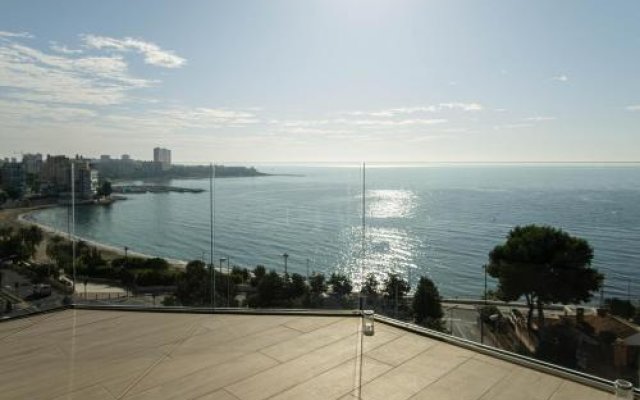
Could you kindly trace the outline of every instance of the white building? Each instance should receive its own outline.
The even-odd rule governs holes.
[[[38,153],[36,154],[24,154],[22,161],[25,173],[37,175],[41,172],[43,164],[43,158],[42,154]]]
[[[154,162],[161,164],[163,170],[168,170],[171,165],[171,150],[163,148],[156,147],[154,150]]]

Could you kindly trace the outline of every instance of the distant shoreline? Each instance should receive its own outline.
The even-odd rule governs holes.
[[[0,221],[10,225],[15,224],[26,226],[36,226],[42,229],[44,233],[44,240],[38,248],[35,257],[36,262],[44,262],[49,261],[46,251],[46,246],[54,236],[59,236],[66,240],[70,239],[68,233],[38,222],[33,219],[32,214],[43,209],[57,207],[57,205],[51,206],[44,206],[32,208],[25,208],[5,210],[0,210]],[[124,257],[125,254],[124,249],[92,240],[81,236],[75,235],[75,240],[84,242],[98,249],[104,258],[108,260]],[[134,257],[149,259],[158,257],[166,260],[175,268],[182,269],[186,266],[187,261],[156,256],[128,250],[127,255]]]

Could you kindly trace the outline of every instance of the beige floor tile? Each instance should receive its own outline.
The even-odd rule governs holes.
[[[533,370],[520,368],[513,366],[509,375],[494,386],[482,396],[482,400],[509,400],[513,399],[532,400],[548,400],[559,387],[562,382],[560,378],[538,372]]]
[[[550,399],[551,400],[574,400],[578,399],[583,400],[614,400],[614,394],[596,390],[591,388],[574,382],[564,381]]]
[[[385,400],[402,400],[407,399],[425,387],[472,357],[473,353],[445,344],[439,343],[379,377],[362,387],[362,399]]]
[[[434,340],[421,336],[410,334],[406,334],[390,342],[366,354],[367,355],[378,360],[392,365],[397,366],[438,343]]]
[[[296,386],[272,397],[271,399],[278,400],[290,400],[305,399],[314,400],[337,399],[357,389],[360,382],[360,367],[359,358],[348,361],[330,370]],[[387,371],[392,367],[365,356],[362,360],[362,382],[365,383],[373,379]]]
[[[162,398],[167,399],[192,399],[223,388],[225,386],[275,366],[278,362],[259,354],[253,353],[234,360],[209,367],[187,375],[182,375],[179,370],[174,371],[176,378],[139,393],[135,390],[130,391],[124,398],[137,400]],[[152,370],[149,375],[154,375]]]
[[[355,319],[333,319],[333,323],[327,325],[321,326],[317,329],[307,333],[302,334],[291,340],[279,343],[261,350],[262,353],[283,362],[293,359],[336,341],[350,335],[357,333],[359,325]],[[290,327],[290,323],[284,326]]]
[[[453,369],[448,373],[426,387],[410,398],[413,400],[425,400],[429,399],[450,400],[476,400],[486,392],[493,386],[509,374],[509,370],[474,359],[470,359],[458,367]]]
[[[303,316],[299,316],[287,322],[285,325],[289,327],[306,333],[314,331],[327,325],[333,324],[344,319],[340,317],[324,316],[313,316],[309,317]]]

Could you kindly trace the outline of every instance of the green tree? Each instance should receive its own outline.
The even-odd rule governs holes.
[[[564,304],[588,301],[594,292],[601,287],[603,276],[590,266],[593,255],[593,250],[586,240],[571,236],[559,229],[547,226],[528,225],[515,227],[509,234],[505,243],[494,248],[489,255],[490,262],[487,267],[488,274],[498,279],[498,296],[505,301],[513,301],[524,297],[529,309],[527,320],[529,330],[531,330],[534,307],[538,312],[538,327],[544,327],[543,305],[551,303],[560,303]]]
[[[324,274],[318,273],[319,274],[314,274],[310,277],[309,281],[310,289],[311,294],[318,296],[326,292],[328,288]]]
[[[259,300],[259,305],[266,307],[279,305],[284,298],[285,290],[285,283],[282,277],[272,270],[265,275],[260,281],[257,287],[257,292]]]
[[[351,293],[353,289],[353,285],[349,279],[346,275],[340,274],[332,273],[330,277],[328,282],[331,286],[334,294],[339,297],[343,297]]]
[[[101,197],[109,197],[113,192],[112,185],[110,181],[106,180],[105,181],[104,180],[98,189],[97,194],[97,195]]]
[[[233,277],[234,283],[238,284],[247,282],[249,280],[250,274],[249,270],[246,268],[241,268],[237,266],[233,266],[231,273]]]
[[[161,258],[155,257],[156,258],[151,258],[144,260],[143,267],[143,268],[148,269],[160,271],[164,271],[168,269],[169,269],[169,264],[166,260]]]
[[[26,261],[32,258],[35,254],[37,247],[43,240],[43,231],[36,226],[19,228],[17,231],[10,227],[0,229],[0,256],[15,256],[18,261]]]
[[[80,263],[85,266],[87,271],[88,275],[92,277],[96,277],[98,269],[103,268],[108,264],[96,247],[87,247],[86,249],[84,248],[79,257],[80,259]]]
[[[409,293],[410,289],[410,285],[406,280],[402,279],[400,275],[396,273],[389,273],[385,281],[383,293],[388,302],[395,308],[404,307],[404,297]]]
[[[308,287],[306,283],[305,278],[301,275],[294,272],[286,283],[286,292],[287,298],[292,299],[296,299],[301,297],[305,295],[308,291]]]
[[[374,273],[369,273],[366,277],[362,287],[361,292],[363,295],[373,297],[377,296],[378,292],[379,283]]]
[[[257,265],[253,272],[253,276],[250,281],[250,282],[253,287],[257,287],[259,283],[263,278],[266,274],[266,268],[262,265]]]
[[[46,253],[48,257],[56,263],[57,267],[65,269],[70,268],[71,264],[71,248],[70,243],[65,241],[62,237],[58,236],[53,236],[47,245],[46,249]]]
[[[195,260],[197,261],[191,261],[186,265],[185,270],[179,277],[177,283],[176,297],[180,304],[190,306],[198,306],[209,305],[210,301],[210,276],[203,261]]]
[[[442,331],[444,327],[441,318],[444,316],[441,304],[441,299],[437,288],[433,281],[426,277],[421,277],[416,290],[413,300],[413,312],[416,323],[430,328]]]

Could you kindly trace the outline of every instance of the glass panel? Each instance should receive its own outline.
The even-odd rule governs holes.
[[[640,180],[638,166],[582,165],[504,165],[434,164],[420,165],[352,164],[244,165],[211,165],[200,163],[180,166],[156,180],[135,173],[128,180],[115,173],[110,196],[92,200],[67,193],[51,206],[3,211],[1,238],[3,244],[1,309],[5,318],[56,308],[66,304],[127,305],[154,307],[329,309],[371,309],[374,313],[432,328],[465,339],[527,355],[611,379],[622,378],[636,382],[632,338],[624,332],[635,332],[638,284],[633,271],[640,257],[634,245],[639,239],[640,215],[629,205],[640,203],[635,187]],[[518,296],[505,303],[498,274],[486,269],[492,249],[504,243],[514,226],[534,224],[561,228],[573,236],[587,240],[594,250],[592,264],[605,278],[599,290],[591,290],[590,299],[565,307],[560,301],[543,305],[545,324],[541,327],[536,306],[529,317],[525,296]],[[572,350],[562,359],[553,345],[558,337],[581,338],[561,345]],[[81,189],[84,161],[76,161],[73,180]],[[75,232],[75,247],[69,241]]]

